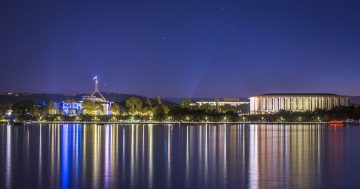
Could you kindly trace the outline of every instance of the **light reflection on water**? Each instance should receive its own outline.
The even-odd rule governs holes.
[[[49,125],[14,126],[0,125],[0,188],[139,188],[293,188],[356,188],[360,185],[356,176],[360,167],[359,161],[360,127],[331,127],[319,124],[309,125],[191,125],[137,125],[51,124]]]

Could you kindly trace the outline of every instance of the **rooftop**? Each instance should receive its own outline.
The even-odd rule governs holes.
[[[340,96],[340,95],[329,93],[264,93],[266,94],[256,95],[259,96]]]

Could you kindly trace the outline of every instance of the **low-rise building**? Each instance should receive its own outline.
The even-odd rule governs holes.
[[[63,115],[72,116],[76,116],[81,114],[82,112],[83,107],[82,106],[82,101],[78,101],[80,102],[63,102],[61,103],[62,111]]]
[[[63,115],[71,116],[75,116],[79,115],[83,113],[84,105],[83,106],[84,101],[89,101],[97,104],[101,104],[103,108],[103,111],[99,112],[99,115],[110,115],[111,113],[110,109],[112,104],[112,102],[107,101],[104,96],[100,93],[98,85],[98,80],[96,75],[93,79],[95,80],[95,89],[93,93],[88,96],[83,96],[82,101],[74,102],[62,102],[61,104],[61,108]],[[94,114],[98,115],[98,112]]]
[[[318,93],[269,93],[271,94],[266,94],[250,97],[250,114],[262,114],[275,113],[281,110],[297,112],[314,111],[318,109],[324,109],[329,110],[336,107],[343,106],[349,106],[348,97],[334,94]]]
[[[208,104],[213,106],[217,105],[222,106],[226,105],[237,106],[245,104],[249,104],[249,102],[248,101],[240,100],[240,98],[222,98],[224,99],[215,100],[215,99],[210,101],[208,100],[201,101],[197,101],[193,103],[189,104],[193,106],[197,105],[201,105]]]

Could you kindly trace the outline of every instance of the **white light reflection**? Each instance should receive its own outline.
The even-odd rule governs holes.
[[[111,177],[110,172],[110,143],[111,139],[110,132],[110,127],[111,126],[107,125],[105,127],[105,147],[104,145],[105,151],[105,158],[104,175],[105,179],[104,188],[109,188],[110,180]]]
[[[224,157],[223,162],[224,160],[223,167],[223,176],[224,184],[224,188],[227,188],[227,126],[225,125],[223,126],[224,134],[224,140],[223,138],[224,144],[223,143],[224,153]]]
[[[131,128],[131,144],[130,151],[131,149],[130,155],[131,153],[130,162],[131,167],[130,170],[130,179],[131,187],[129,188],[134,188],[134,187],[135,181],[134,183],[135,175],[134,173],[135,169],[135,164],[134,160],[135,162],[134,152],[135,148],[134,143],[135,138],[134,135],[134,126],[132,123]]]
[[[208,127],[209,127],[206,123],[205,128],[205,173],[204,178],[205,176],[205,181],[203,182],[208,183],[208,177],[209,175],[208,176],[209,169],[208,171],[209,161],[209,154],[208,156],[209,152],[208,137]]]
[[[145,126],[143,123],[142,128],[142,165],[143,167],[141,168],[144,168],[145,162]]]
[[[12,167],[11,163],[11,141],[12,143],[11,138],[11,127],[12,126],[8,125],[6,127],[6,169],[5,173],[6,183],[6,188],[10,189],[11,187],[11,171]]]
[[[118,132],[119,128],[118,125],[111,125],[111,141],[110,139],[111,145],[111,152],[110,150],[111,158],[110,156],[111,164],[111,176],[118,175],[116,174],[119,169],[118,168],[118,142],[119,144],[118,137]]]
[[[259,179],[258,156],[258,136],[257,138],[258,132],[256,126],[251,124],[249,127],[250,131],[249,132],[249,173],[248,171],[249,177],[249,188],[254,189],[260,188],[259,187],[258,183]]]
[[[122,146],[123,144],[122,149],[122,179],[123,177],[122,183],[125,184],[125,180],[126,176],[125,171],[126,170],[125,163],[125,157],[126,159],[125,152],[125,145],[126,147],[125,142],[125,127],[122,127]]]
[[[167,131],[167,188],[171,188],[171,138],[172,138],[171,134],[172,124],[170,127],[166,127]]]
[[[285,157],[284,156],[285,162],[284,166],[285,168],[285,173],[284,173],[286,176],[288,178],[291,173],[290,170],[289,166],[290,164],[290,159],[288,155],[287,154],[290,154],[290,150],[289,152],[290,146],[291,132],[290,127],[289,125],[285,125],[285,135],[285,148],[284,153],[286,154]],[[285,186],[289,187],[289,180],[290,179],[285,179]]]
[[[99,188],[99,182],[98,184],[99,176],[99,169],[100,163],[99,165],[100,159],[99,160],[100,152],[100,143],[101,141],[99,129],[100,131],[101,127],[100,127],[95,124],[90,126],[94,129],[93,148],[93,155],[94,159],[92,163],[93,163],[93,173],[92,177],[93,184],[92,182],[92,187],[97,188]]]
[[[38,176],[38,182],[39,186],[41,184],[42,176],[42,126],[40,123],[39,128],[39,150],[38,169],[39,175],[38,173],[39,178]]]
[[[148,156],[148,185],[150,189],[153,188],[153,126],[154,125],[150,124],[148,126],[148,141],[149,139],[148,146],[148,151],[149,149]]]
[[[190,157],[189,144],[189,126],[186,126],[186,164],[185,169],[186,167],[185,173],[186,171],[185,175],[186,173],[185,177],[186,181],[185,180],[186,184],[186,188],[189,188],[189,176],[190,160],[188,159],[190,159],[189,155]]]
[[[84,174],[86,173],[86,169],[87,165],[86,160],[87,144],[87,129],[88,127],[85,123],[83,126],[83,136],[82,134],[83,138],[82,143],[83,143],[82,148],[82,155],[83,153],[82,160],[82,173]],[[84,183],[85,179],[82,179],[83,183],[81,184],[85,185],[87,183]]]

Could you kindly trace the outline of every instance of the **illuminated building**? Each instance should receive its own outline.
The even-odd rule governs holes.
[[[262,114],[275,113],[281,110],[296,112],[314,111],[318,109],[329,110],[336,107],[345,106],[349,106],[348,97],[334,94],[326,94],[304,93],[271,93],[269,94],[265,94],[257,96],[250,97],[250,114]]]
[[[83,101],[89,101],[101,104],[103,107],[103,114],[106,115],[110,115],[111,113],[110,109],[112,102],[107,101],[104,96],[100,93],[98,85],[98,79],[96,75],[93,79],[94,81],[95,79],[95,89],[93,93],[89,96],[85,96],[83,97]],[[99,96],[98,98],[96,95],[96,93]]]
[[[112,102],[107,101],[104,96],[100,93],[98,83],[98,79],[96,75],[93,79],[94,81],[95,79],[95,89],[93,93],[88,96],[83,96],[82,101],[76,102],[69,102],[71,103],[66,102],[62,102],[61,107],[62,107],[62,111],[64,115],[72,116],[76,116],[82,113],[83,107],[83,105],[82,105],[84,101],[90,101],[99,104],[101,104],[103,108],[103,115],[110,115],[111,113],[110,108],[112,104]]]
[[[60,105],[62,106],[62,111],[64,115],[73,116],[75,116],[80,115],[83,107],[82,106],[82,102],[64,102]]]
[[[208,104],[213,106],[217,105],[222,106],[226,105],[237,106],[245,104],[249,104],[249,102],[247,101],[242,101],[238,98],[223,98],[222,100],[216,101],[217,100],[211,101],[198,101],[194,103],[189,104],[193,106],[197,105],[201,105]]]

